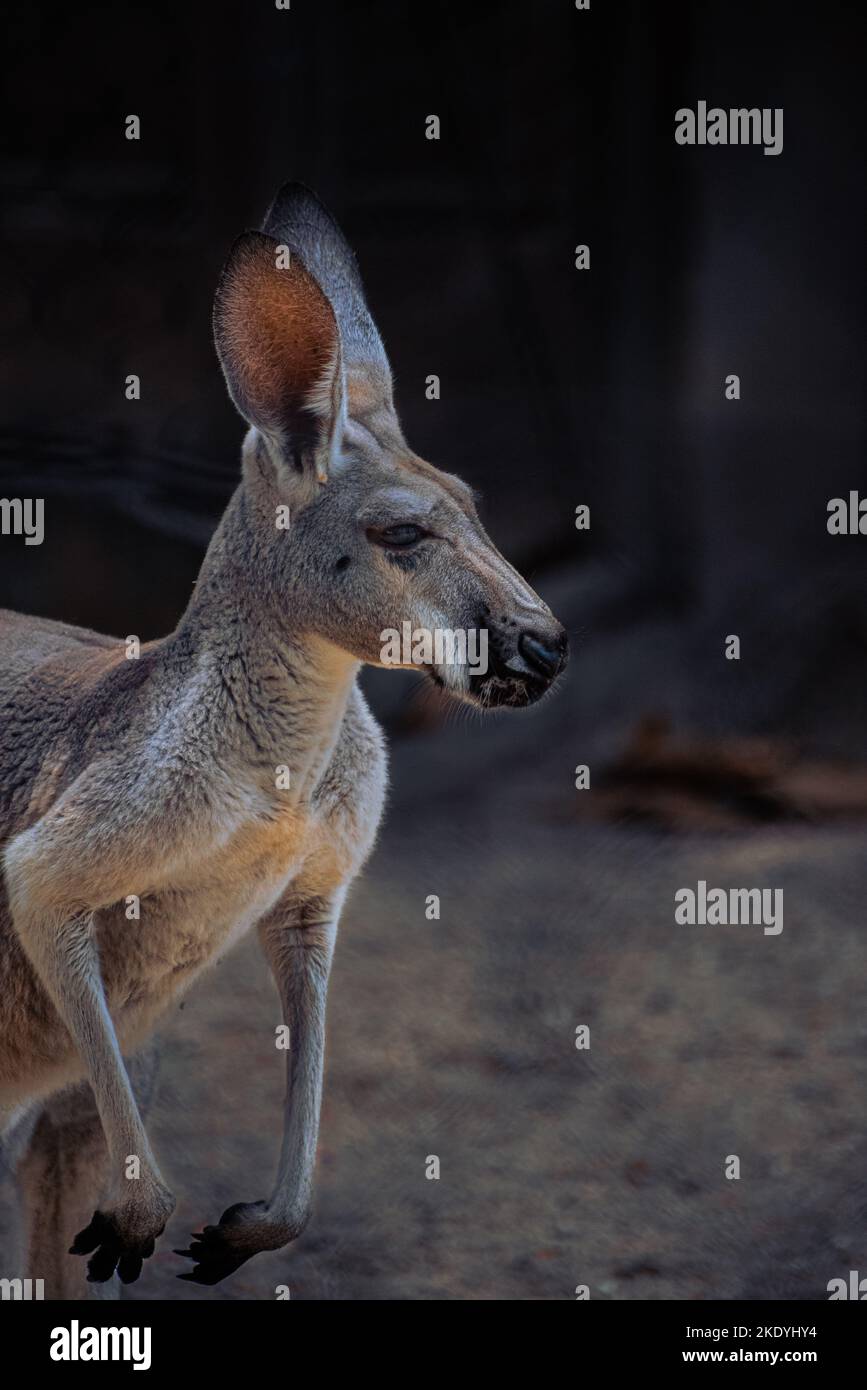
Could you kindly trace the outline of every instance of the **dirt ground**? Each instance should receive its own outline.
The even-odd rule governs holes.
[[[154,1136],[181,1202],[169,1235],[134,1297],[267,1298],[285,1281],[296,1298],[391,1299],[567,1299],[585,1282],[594,1298],[822,1298],[828,1280],[867,1263],[863,1180],[867,1155],[867,1005],[856,882],[864,875],[861,837],[767,833],[717,844],[661,845],[648,835],[576,832],[568,823],[520,821],[505,807],[480,821],[470,799],[430,819],[414,801],[392,808],[392,830],[349,906],[335,967],[316,1214],[307,1232],[291,1251],[259,1258],[213,1292],[176,1281],[172,1247],[233,1201],[266,1195],[278,1144],[281,1077],[272,1042],[276,999],[250,942],[198,989],[170,1029]],[[785,888],[786,918],[780,937],[753,927],[686,927],[673,924],[673,892],[703,876],[720,885],[743,881],[746,869]],[[426,893],[441,894],[441,921],[425,919]],[[741,1178],[727,1181],[723,1165],[731,1153],[741,1157]],[[573,1046],[578,1023],[590,1024],[590,1052]],[[814,923],[834,914],[834,938],[818,939]],[[425,1179],[425,1160],[440,1158],[440,1180]],[[511,826],[507,853],[497,845]]]
[[[392,745],[393,789],[380,843],[345,912],[334,969],[316,1203],[310,1227],[290,1250],[258,1257],[214,1290],[180,1282],[174,1247],[233,1202],[267,1196],[279,1148],[283,1057],[274,1049],[277,997],[252,939],[201,980],[169,1022],[150,1135],[179,1205],[168,1231],[127,1299],[271,1299],[279,1283],[300,1299],[571,1299],[584,1283],[594,1299],[824,1299],[828,1280],[867,1267],[867,990],[862,915],[867,879],[862,830],[856,826],[755,826],[719,835],[677,834],[577,817],[573,770],[596,745],[581,730],[582,685],[575,673],[564,695],[525,717],[461,721]],[[683,926],[674,921],[674,893],[701,878],[713,886],[770,886],[784,889],[784,929],[773,937],[757,926]],[[575,1049],[575,1029],[590,1025],[590,1050]],[[438,922],[424,914],[430,893],[442,900]],[[424,1176],[429,1155],[440,1160],[440,1180]],[[740,1158],[740,1179],[724,1176],[730,1155]]]

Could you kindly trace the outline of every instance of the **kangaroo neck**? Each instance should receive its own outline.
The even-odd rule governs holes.
[[[299,795],[314,782],[331,756],[361,663],[332,643],[292,621],[292,596],[275,593],[272,575],[265,566],[248,497],[241,485],[232,497],[206,555],[191,600],[175,632],[163,644],[160,666],[185,686],[193,723],[225,753],[268,776],[276,767],[287,766]]]

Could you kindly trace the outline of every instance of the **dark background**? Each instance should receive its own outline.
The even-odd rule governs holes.
[[[11,6],[4,120],[2,490],[44,490],[49,506],[47,548],[0,547],[0,589],[7,603],[105,630],[157,636],[175,625],[209,533],[235,479],[240,430],[215,363],[208,318],[217,272],[236,233],[258,222],[279,182],[300,176],[331,204],[356,248],[391,359],[406,433],[420,453],[466,476],[483,491],[490,528],[516,562],[532,570],[595,564],[629,616],[652,607],[678,613],[697,633],[691,665],[701,716],[769,725],[805,722],[805,694],[828,721],[864,660],[865,546],[825,532],[827,499],[858,486],[864,449],[865,222],[862,101],[863,23],[858,6],[600,4],[581,14],[567,2],[425,6],[297,0],[285,13],[262,1],[239,6]],[[682,148],[673,141],[673,111],[698,100],[785,108],[784,154],[766,158],[758,148]],[[718,667],[718,630],[741,634],[751,669]],[[571,520],[578,502],[592,505],[592,532],[576,535]],[[591,272],[575,272],[573,247],[591,245]],[[142,401],[125,401],[126,373],[142,376]],[[141,116],[141,142],[124,139],[124,116]],[[427,373],[441,375],[442,400],[424,399]],[[741,376],[741,402],[724,400],[724,378]],[[441,141],[424,140],[424,116],[438,113]]]
[[[336,976],[318,1217],[290,1260],[308,1297],[563,1297],[584,1280],[598,1297],[815,1297],[866,1250],[855,1184],[867,1156],[865,967],[861,925],[867,660],[867,538],[827,535],[827,500],[866,485],[865,457],[864,7],[853,5],[601,3],[580,14],[569,1],[429,5],[294,0],[288,13],[260,0],[242,5],[7,6],[2,172],[0,495],[46,497],[46,544],[0,540],[0,603],[107,631],[155,638],[178,621],[213,526],[236,480],[242,426],[228,401],[210,341],[210,304],[220,265],[236,233],[259,222],[278,184],[299,177],[322,194],[355,247],[395,374],[399,412],[413,448],[481,488],[489,531],[568,624],[575,654],[564,692],[533,715],[464,725],[393,675],[369,681],[373,700],[394,737],[392,810],[379,850],[350,906]],[[232,1079],[253,1010],[273,1007],[248,948],[220,985],[201,985],[169,1052],[160,1152],[195,1206],[177,1219],[212,1220],[258,1166],[264,1190],[276,1140],[279,1077],[262,1100]],[[721,884],[787,886],[787,927],[778,939],[745,927],[694,936],[672,926],[673,887],[713,876]],[[708,105],[784,107],[784,151],[675,145],[674,111]],[[269,1297],[269,1279],[243,1274],[216,1296],[173,1283],[171,1255],[158,1255],[138,1295]],[[416,1181],[424,1155],[444,1149],[453,1186]],[[592,1062],[569,1049],[576,1022],[601,1026]],[[750,1151],[741,1185],[719,1180],[724,1154]],[[226,1104],[216,1117],[197,1087],[206,1069]],[[593,794],[572,790],[575,763],[591,764]],[[443,893],[443,923],[425,923],[424,896]],[[591,532],[573,529],[577,504],[591,505]],[[576,244],[591,245],[591,271],[574,270]],[[141,142],[123,138],[128,113],[142,117]],[[123,397],[129,372],[142,376],[142,400]],[[741,376],[741,401],[724,399],[727,374]],[[741,661],[723,659],[729,633],[741,636]],[[442,400],[425,400],[427,374],[441,376]],[[429,113],[442,121],[439,143],[423,136]]]

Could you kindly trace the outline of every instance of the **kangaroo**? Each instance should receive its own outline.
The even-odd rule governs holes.
[[[387,771],[383,737],[358,687],[362,664],[420,666],[438,687],[481,710],[531,705],[550,688],[566,663],[566,635],[548,608],[487,538],[466,484],[415,456],[404,440],[393,403],[390,365],[366,304],[354,254],[323,204],[301,184],[280,189],[261,227],[236,240],[218,282],[213,313],[214,341],[230,397],[246,422],[241,479],[206,553],[192,597],[174,632],[131,653],[123,641],[55,622],[0,611],[0,842],[4,877],[0,897],[0,1096],[19,1170],[34,1175],[29,1220],[33,1274],[72,1287],[67,1255],[49,1256],[51,1230],[87,1262],[89,1284],[135,1281],[176,1205],[148,1142],[136,1069],[160,1016],[210,962],[254,926],[275,980],[290,1038],[282,1148],[270,1198],[233,1205],[177,1254],[193,1261],[179,1277],[212,1286],[258,1252],[283,1248],[305,1228],[310,1211],[323,1075],[326,993],[339,917],[350,885],[371,852],[383,809]],[[489,640],[487,670],[455,660],[383,662],[383,633],[407,623],[415,630],[484,630]],[[75,1231],[84,1200],[89,1223]]]

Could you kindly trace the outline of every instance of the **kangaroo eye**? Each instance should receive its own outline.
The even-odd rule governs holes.
[[[400,548],[411,546],[426,536],[427,532],[417,525],[406,523],[375,530],[368,533],[371,540],[385,546]]]

